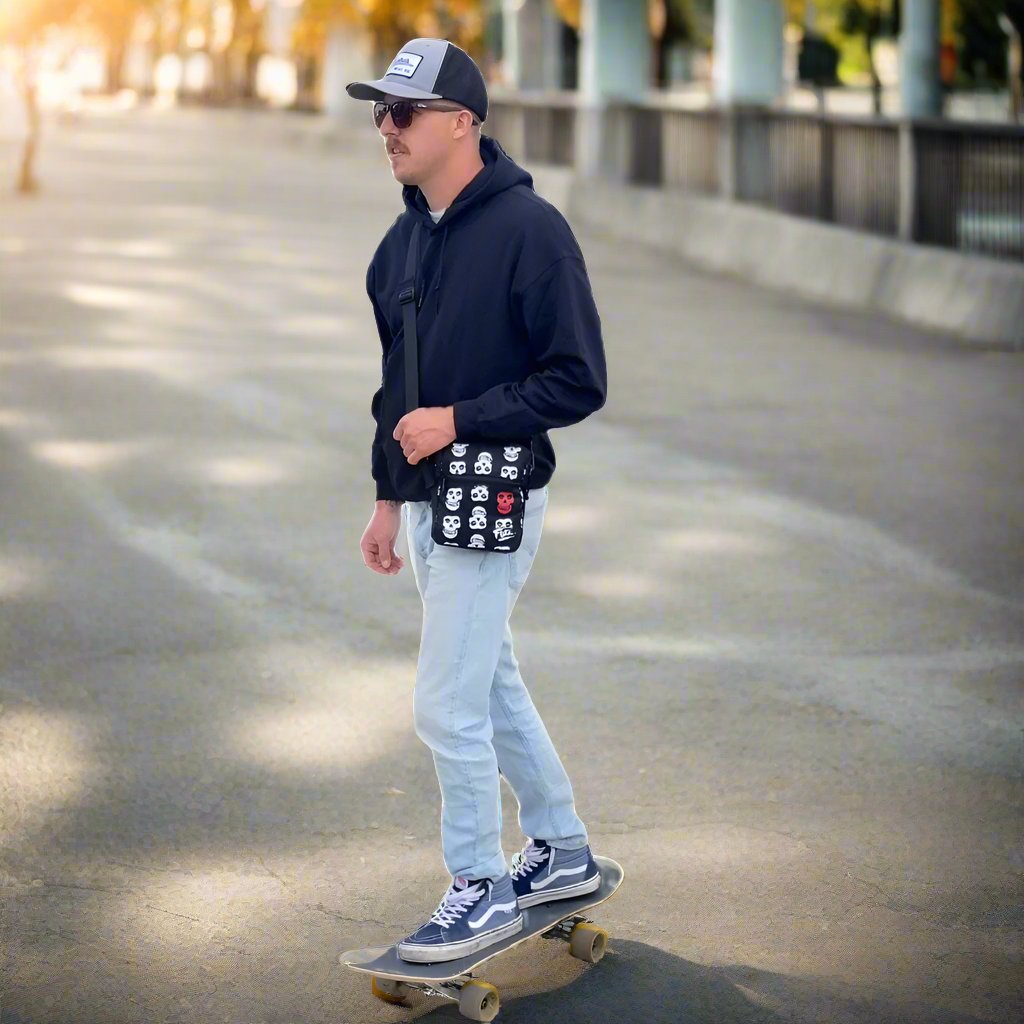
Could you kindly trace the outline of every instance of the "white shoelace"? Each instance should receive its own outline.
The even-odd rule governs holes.
[[[430,919],[430,923],[437,923],[446,928],[453,923],[475,903],[483,891],[481,882],[471,886],[467,886],[460,889],[453,884],[448,890],[443,898],[441,903]]]
[[[546,859],[548,855],[547,851],[531,842],[524,850],[514,855],[511,867],[511,875],[514,880]]]

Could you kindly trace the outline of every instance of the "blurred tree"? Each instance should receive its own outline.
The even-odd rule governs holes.
[[[55,27],[74,23],[81,15],[83,0],[0,0],[0,42],[14,47],[17,52],[17,79],[25,109],[27,130],[17,176],[16,189],[26,194],[38,191],[39,183],[34,171],[40,138],[40,120],[37,73],[41,48],[49,31]]]
[[[1003,84],[1006,80],[1007,66],[1007,37],[998,24],[999,13],[1005,13],[1019,30],[1024,30],[1024,0],[942,0],[943,22],[943,40],[953,44],[957,54],[956,83],[962,86]],[[902,0],[785,0],[788,19],[795,24],[814,29],[841,48],[847,70],[863,63],[870,76],[877,101],[878,78],[872,57],[873,44],[879,38],[899,36]],[[854,40],[862,41],[857,55],[849,46]]]
[[[898,36],[899,30],[900,8],[891,0],[843,0],[840,10],[840,29],[851,36],[860,37],[863,41],[871,82],[873,110],[877,116],[882,112],[881,82],[876,67],[873,48],[876,40],[882,36]]]
[[[381,64],[393,57],[400,46],[411,38],[425,36],[449,39],[479,61],[483,60],[485,10],[482,0],[303,0],[302,7],[293,25],[292,43],[300,69],[300,80],[304,79],[309,89],[311,81],[320,80],[328,34],[337,26],[357,27],[367,34],[375,52],[375,64]]]
[[[1001,85],[1007,82],[1007,36],[999,25],[999,15],[1004,13],[1019,33],[1024,31],[1024,0],[958,0],[958,10],[954,20],[959,56],[959,81],[963,84],[986,85]]]
[[[581,4],[582,0],[551,0],[552,6],[562,21],[569,25],[578,32],[580,31],[581,21]]]
[[[668,63],[672,49],[682,44],[695,43],[697,34],[691,0],[655,0],[653,8],[656,13],[652,20],[655,24],[655,85],[661,89],[669,84],[669,72]],[[656,28],[660,24],[660,33]]]
[[[256,79],[259,59],[265,52],[263,2],[255,9],[252,0],[231,0],[232,14],[232,28],[227,50],[229,73],[232,93],[249,103],[257,96]]]
[[[96,31],[102,42],[105,55],[107,91],[115,93],[121,88],[124,57],[139,16],[156,5],[157,0],[81,0],[79,5],[82,23]]]

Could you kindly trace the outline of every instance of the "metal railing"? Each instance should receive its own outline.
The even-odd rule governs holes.
[[[1015,260],[1024,260],[1024,127],[1006,124],[849,117],[764,108],[681,109],[666,102],[611,102],[598,114],[603,120],[602,173],[627,182],[759,205],[782,212],[893,238]],[[575,93],[505,95],[492,103],[487,129],[517,158],[573,166],[580,110]]]
[[[983,124],[967,126],[942,122],[924,122],[914,125],[916,169],[915,241],[1024,260],[1024,129]]]
[[[506,150],[520,159],[548,163],[560,166],[571,166],[575,161],[577,93],[569,91],[540,91],[490,100],[484,132],[498,139]]]

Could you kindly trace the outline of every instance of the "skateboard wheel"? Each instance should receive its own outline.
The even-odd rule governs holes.
[[[587,962],[596,963],[603,957],[608,939],[608,932],[592,923],[580,922],[573,927],[569,940],[570,947],[569,951],[572,956]]]
[[[459,1005],[460,1013],[469,1020],[478,1021],[492,1021],[498,1014],[500,1007],[500,1000],[498,991],[496,987],[486,982],[478,980],[471,980],[464,985],[460,991]]]
[[[395,1004],[402,1004],[412,988],[403,982],[391,979],[379,978],[371,976],[371,988],[373,995],[385,1002]]]

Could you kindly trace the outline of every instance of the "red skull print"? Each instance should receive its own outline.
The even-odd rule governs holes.
[[[501,515],[507,515],[511,510],[514,503],[514,495],[510,492],[499,492],[496,497],[498,510]]]

